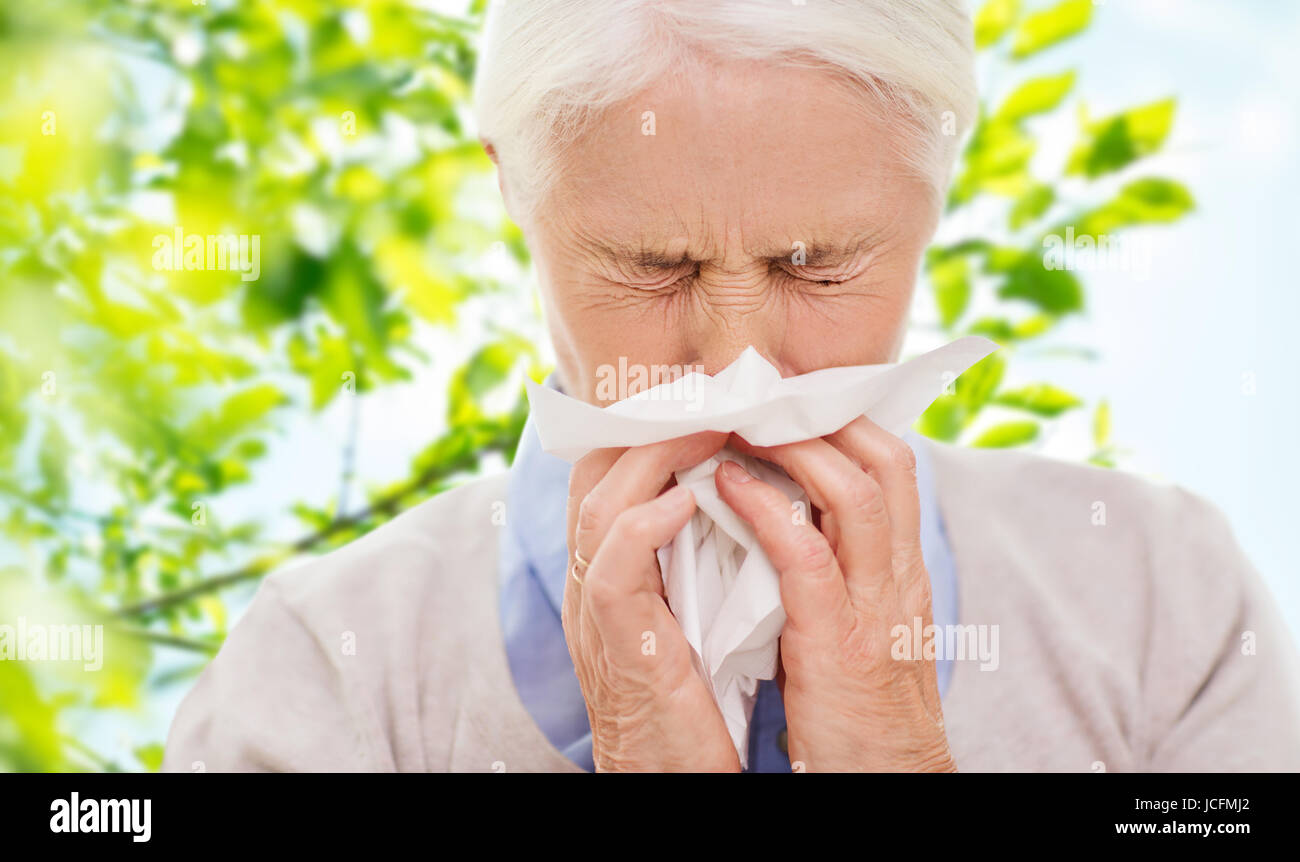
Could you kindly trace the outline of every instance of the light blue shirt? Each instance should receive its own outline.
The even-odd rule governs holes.
[[[563,633],[560,613],[568,564],[566,509],[570,464],[542,451],[531,417],[526,423],[508,481],[507,526],[501,533],[499,568],[502,624],[510,669],[521,701],[550,742],[581,768],[594,772],[591,737],[586,708]],[[920,499],[922,552],[931,580],[934,624],[942,631],[957,620],[956,572],[937,504],[927,452],[910,433],[904,436],[917,454],[917,474]],[[783,702],[775,679],[760,683],[750,727],[748,772],[791,772],[790,762],[777,740],[785,726]],[[946,693],[953,669],[950,658],[936,661],[940,697]],[[546,385],[558,389],[551,378]]]

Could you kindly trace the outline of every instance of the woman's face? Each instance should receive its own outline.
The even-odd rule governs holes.
[[[686,86],[657,85],[605,114],[595,129],[570,149],[554,191],[524,228],[538,272],[564,390],[591,403],[609,403],[609,369],[670,366],[716,374],[751,344],[786,377],[826,367],[894,361],[900,346],[921,255],[939,216],[923,181],[908,172],[894,151],[886,122],[868,116],[858,96],[823,72],[746,61],[717,65]]]

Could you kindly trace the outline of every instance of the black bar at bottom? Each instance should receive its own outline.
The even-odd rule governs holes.
[[[521,849],[570,842],[574,850],[662,849],[740,846],[779,837],[813,849],[827,840],[847,840],[866,849],[883,839],[912,841],[920,853],[959,843],[984,847],[990,842],[1069,848],[1082,842],[1164,844],[1172,848],[1198,842],[1224,849],[1260,839],[1285,839],[1294,821],[1293,799],[1300,786],[1294,775],[962,775],[943,777],[888,775],[725,780],[711,777],[604,780],[598,789],[589,780],[521,777],[326,775],[266,776],[208,774],[186,775],[0,775],[0,819],[7,842],[19,837],[50,848],[138,850],[157,847],[209,851],[287,849],[300,853],[317,848],[334,854],[351,846],[377,849],[396,841],[435,851],[451,838],[498,850],[515,841]],[[612,843],[591,844],[597,832],[612,832]]]

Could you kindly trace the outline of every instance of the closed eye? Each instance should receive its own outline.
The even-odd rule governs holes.
[[[851,280],[857,275],[845,273],[840,269],[833,270],[822,268],[798,266],[781,262],[778,267],[785,277],[798,281],[821,286],[828,286],[842,284]]]
[[[698,270],[693,265],[688,269],[678,267],[654,277],[648,274],[644,277],[624,278],[617,279],[618,283],[638,290],[650,292],[662,291],[672,287],[694,276]]]

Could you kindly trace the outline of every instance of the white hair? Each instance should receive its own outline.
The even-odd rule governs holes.
[[[861,89],[899,131],[895,143],[907,166],[928,182],[937,200],[945,194],[960,139],[977,113],[972,24],[963,0],[575,0],[496,0],[491,4],[482,39],[474,88],[474,109],[479,135],[495,148],[513,199],[528,212],[548,193],[565,149],[603,109],[622,102],[669,75],[694,67],[699,58],[778,60],[786,65],[826,69]]]

